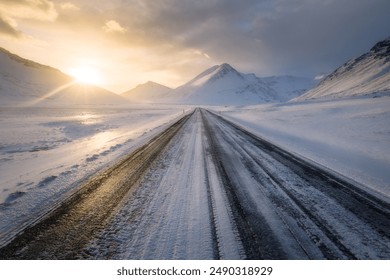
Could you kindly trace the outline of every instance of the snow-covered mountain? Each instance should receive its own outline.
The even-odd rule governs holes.
[[[165,98],[168,93],[172,89],[163,85],[150,81],[147,82],[139,85],[132,89],[121,94],[121,96],[125,97],[135,102],[149,102],[151,103],[158,99]]]
[[[262,103],[266,102],[277,101],[278,97],[277,93],[271,88],[264,83],[253,74],[242,74],[226,63],[225,64],[213,66],[200,74],[188,82],[170,92],[166,99],[167,101],[176,103],[193,104],[222,105],[238,105]]]
[[[73,78],[54,68],[31,61],[20,57],[0,47],[0,106],[18,106],[41,105],[54,105],[58,106],[71,104],[76,105],[96,105],[122,104],[128,100],[109,91],[96,86],[84,84],[76,83]]]
[[[265,77],[259,78],[262,82],[277,92],[281,101],[287,101],[296,97],[302,94],[306,91],[314,87],[317,83],[319,82],[312,78],[303,77],[299,77],[287,75],[288,76],[275,76]]]
[[[348,61],[325,78],[314,88],[308,91],[294,100],[296,101],[309,99],[322,98],[336,98],[371,94],[373,93],[390,92],[390,37],[385,40],[377,43],[369,52],[364,54],[357,58]]]
[[[310,79],[300,78],[289,76],[260,78],[253,74],[244,74],[239,72],[225,62],[224,64],[213,66],[200,74],[185,84],[171,91],[164,100],[167,102],[190,104],[221,105],[239,105],[256,104],[270,102],[281,102],[286,101],[301,94],[303,90],[310,88],[312,85]]]

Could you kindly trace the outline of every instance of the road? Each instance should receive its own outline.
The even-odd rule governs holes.
[[[5,259],[390,259],[390,205],[365,192],[363,188],[338,174],[320,167],[254,135],[214,113],[203,109],[197,109],[191,114],[184,117],[150,142],[104,172],[87,182],[76,192],[37,224],[33,225],[0,250],[0,258]]]

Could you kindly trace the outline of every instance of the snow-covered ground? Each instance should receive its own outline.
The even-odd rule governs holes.
[[[26,108],[0,108],[0,232],[4,233],[21,223],[28,217],[27,213],[38,212],[57,202],[81,182],[91,175],[111,164],[115,160],[128,153],[167,127],[169,123],[183,115],[183,106],[134,106],[127,108],[38,108],[34,107]]]
[[[330,101],[319,101],[293,102],[281,104],[266,104],[253,106],[237,107],[214,108],[215,111],[220,111],[222,115],[248,129],[256,134],[277,144],[288,150],[303,156],[346,176],[360,183],[381,198],[390,201],[390,97],[385,96],[378,98],[353,98]]]
[[[180,105],[133,105],[127,108],[110,107],[98,108],[94,107],[86,108],[0,108],[0,245],[4,244],[25,225],[31,223],[31,217],[38,219],[73,191],[80,183],[146,142],[158,133],[162,131],[191,108]],[[294,153],[302,156],[356,181],[370,192],[386,201],[390,200],[390,97],[383,96],[376,98],[365,97],[331,100],[318,100],[245,106],[213,107],[214,111],[260,136]],[[199,130],[194,130],[191,140],[200,143]],[[199,157],[198,152],[187,154],[192,161]],[[197,170],[203,170],[200,159],[193,167]],[[172,172],[180,174],[183,170],[172,167]],[[178,175],[172,175],[170,179],[177,180]]]

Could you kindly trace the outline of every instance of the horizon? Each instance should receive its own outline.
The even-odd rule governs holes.
[[[33,61],[25,58],[4,48],[0,47],[5,53],[9,53],[14,56],[21,58],[22,60],[26,60],[40,65],[44,67],[49,67],[62,73],[74,79],[74,83],[78,83],[83,84],[100,87],[118,95],[121,95],[136,89],[141,86],[146,85],[151,83],[162,86],[167,87],[171,90],[176,89],[186,84],[211,69],[220,67],[224,65],[227,65],[231,67],[236,71],[240,72],[242,74],[255,74],[253,73],[243,73],[238,70],[229,63],[225,62],[218,65],[214,65],[202,71],[183,83],[175,87],[169,87],[165,85],[151,80],[138,84],[131,88],[125,91],[121,92],[115,92],[101,86],[100,86],[96,80],[95,72],[91,69],[84,68],[76,69],[71,69],[70,74],[64,72],[60,69],[55,68],[50,65],[46,65],[41,63],[37,61]],[[289,76],[299,78],[307,78],[305,77],[294,76],[286,74],[288,75],[275,76],[277,75],[269,76],[265,76],[260,78],[281,77],[288,77]],[[85,72],[92,70],[92,76]],[[315,76],[312,80],[318,80]]]
[[[367,52],[376,42],[386,39],[390,35],[386,27],[390,25],[390,20],[387,15],[390,5],[389,1],[377,0],[309,2],[301,0],[293,1],[214,1],[210,3],[171,0],[155,4],[128,0],[102,1],[81,0],[76,2],[55,0],[27,1],[16,0],[0,2],[0,45],[12,53],[29,60],[56,68],[82,82],[88,82],[119,94],[151,81],[173,88],[180,86],[212,66],[228,63],[243,73],[253,73],[260,77],[289,75],[314,78],[331,72],[346,61]]]

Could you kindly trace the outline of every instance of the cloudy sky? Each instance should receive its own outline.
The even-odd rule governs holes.
[[[174,87],[178,86],[210,66],[227,62],[241,72],[253,72],[260,76],[287,74],[312,77],[332,70],[347,60],[369,50],[374,43],[390,36],[390,0],[185,0],[160,0],[156,1],[120,0],[0,0],[0,46],[23,57],[58,68],[67,73],[74,73],[81,69],[89,69],[99,77],[98,84],[118,93],[150,80]]]

